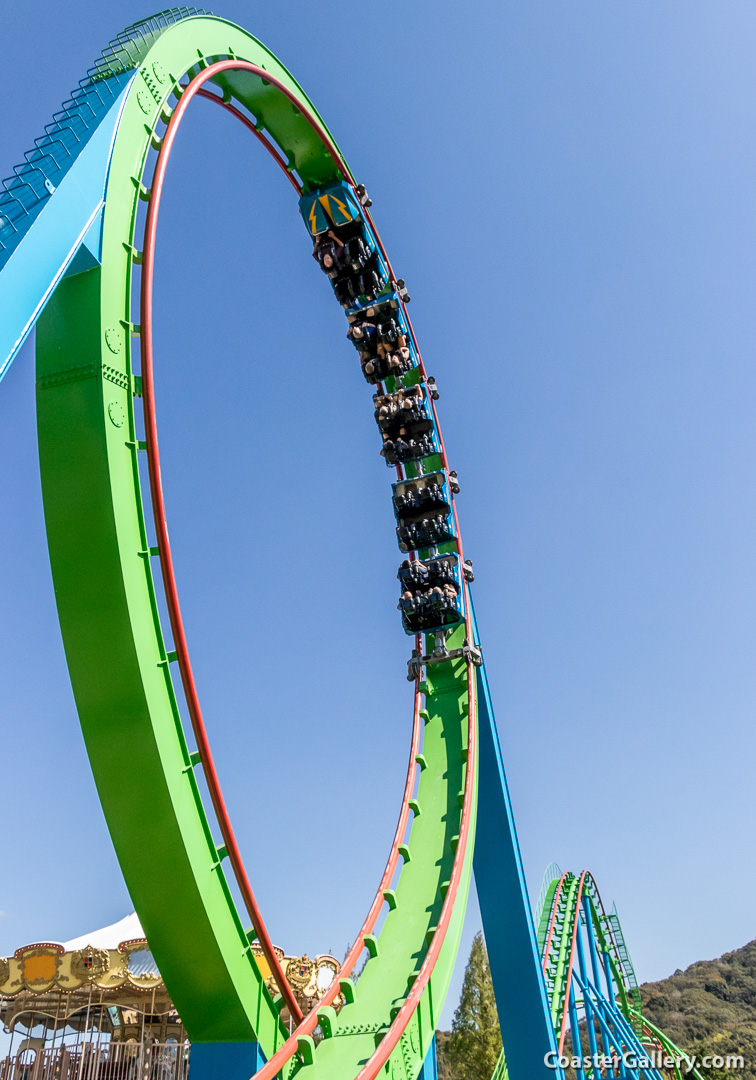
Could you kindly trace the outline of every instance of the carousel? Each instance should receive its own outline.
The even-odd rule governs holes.
[[[65,943],[39,942],[19,947],[11,957],[0,957],[0,1022],[9,1041],[7,1056],[0,1061],[0,1080],[187,1080],[190,1046],[182,1024],[164,984],[136,914],[131,914],[121,921]],[[303,1012],[308,1012],[332,982],[340,963],[331,955],[290,957],[275,949]],[[263,951],[252,944],[256,960],[273,994],[276,989]]]

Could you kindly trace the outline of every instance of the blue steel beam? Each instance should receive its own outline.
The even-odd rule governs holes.
[[[0,380],[4,376],[60,279],[73,260],[82,243],[95,226],[104,203],[104,193],[114,138],[123,105],[131,80],[128,81],[58,185],[49,196],[28,230],[15,248],[0,272]]]
[[[478,816],[473,868],[507,1065],[509,1080],[563,1080],[563,1070],[548,1067],[544,1059],[548,1053],[556,1054],[557,1047],[542,970],[498,735],[484,663],[477,670],[479,737],[479,767]],[[476,645],[480,640],[471,599],[471,612]]]

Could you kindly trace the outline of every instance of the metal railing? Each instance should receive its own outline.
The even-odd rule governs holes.
[[[160,1044],[118,1043],[112,1042],[99,1046],[88,1044],[78,1047],[32,1050],[25,1050],[19,1054],[0,1061],[0,1080],[188,1080],[190,1045],[186,1043],[171,1042]]]
[[[536,934],[538,931],[549,886],[553,880],[561,877],[561,870],[556,862],[551,862],[544,873],[540,892],[534,910],[534,922]]]
[[[633,1006],[631,1021],[636,1034],[640,1034],[642,1030],[642,1000],[633,965],[628,951],[615,905],[614,904],[612,910],[606,918],[612,934],[625,979],[626,986]]]

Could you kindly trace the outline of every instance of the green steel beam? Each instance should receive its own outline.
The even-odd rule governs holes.
[[[276,1004],[267,991],[229,891],[214,838],[202,804],[174,690],[169,655],[160,622],[139,477],[132,349],[138,316],[131,308],[139,200],[149,196],[150,152],[178,94],[178,81],[217,59],[236,58],[260,65],[283,82],[312,113],[316,112],[292,77],[260,42],[225,20],[197,15],[167,28],[142,58],[124,106],[113,149],[103,218],[102,265],[61,281],[37,327],[38,429],[45,517],[59,615],[74,694],[97,787],[125,880],[167,986],[193,1042],[259,1042],[268,1059],[285,1038]],[[395,889],[396,906],[387,916],[371,960],[357,986],[355,1002],[342,1008],[330,1038],[304,1052],[292,1065],[331,1080],[351,1080],[369,1056],[406,995],[437,923],[460,822],[458,795],[465,785],[468,700],[466,665],[456,662],[434,668],[425,688],[428,715],[422,752],[426,762],[416,795],[419,807],[409,838],[410,853]],[[247,73],[231,73],[217,79],[224,92],[248,108],[299,174],[306,190],[337,180],[336,166],[297,109],[274,87]],[[422,1067],[452,973],[470,881],[474,838],[474,814],[457,901],[441,954],[418,1008],[388,1064],[388,1075],[414,1080]],[[448,646],[460,646],[465,632],[460,627]]]

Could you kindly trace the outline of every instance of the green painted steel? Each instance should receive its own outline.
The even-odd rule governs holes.
[[[551,913],[554,901],[554,896],[558,884],[559,878],[557,877],[550,882],[545,893],[538,922],[537,931],[537,941],[539,952],[543,956],[548,934]]]
[[[378,956],[370,960],[359,981],[354,1005],[340,1013],[333,1037],[320,1044],[312,1076],[326,1080],[350,1080],[354,1061],[366,1061],[376,1046],[376,1037],[388,1028],[392,1009],[399,1005],[413,975],[419,970],[430,938],[429,930],[437,924],[453,863],[460,813],[458,796],[464,787],[467,717],[466,664],[460,661],[437,666],[425,682],[427,715],[422,751],[426,764],[421,773],[416,799],[420,812],[415,816],[410,837],[410,861],[405,864],[396,887],[396,908],[387,915],[379,940]],[[454,965],[466,906],[458,901],[440,957],[420,1005],[401,1042],[399,1058],[413,1063],[408,1075],[417,1075],[429,1050]],[[467,843],[463,880],[470,881],[474,843]],[[465,630],[460,626],[449,639],[449,648],[460,648]],[[404,985],[397,985],[397,973],[403,972]],[[348,1056],[344,1053],[343,1042],[352,1043]]]
[[[171,655],[160,623],[138,467],[139,444],[134,403],[138,349],[131,350],[139,326],[130,302],[138,256],[139,199],[148,198],[151,157],[183,78],[222,58],[241,59],[264,67],[316,113],[292,77],[265,47],[241,29],[221,19],[197,15],[165,29],[141,59],[126,100],[113,149],[103,221],[102,265],[62,280],[37,327],[37,393],[39,443],[46,526],[63,640],[85,741],[113,842],[130,892],[166,984],[193,1042],[259,1041],[268,1059],[286,1038],[277,1009],[264,984],[228,888],[219,852],[202,804],[171,675]],[[358,1073],[406,995],[431,940],[451,872],[461,813],[459,795],[465,786],[468,713],[466,664],[458,661],[434,667],[424,687],[427,712],[416,813],[408,841],[410,854],[395,887],[396,906],[387,914],[372,957],[358,983],[354,1002],[343,1008],[319,1046],[305,1042],[286,1074],[306,1066],[312,1075],[348,1080]],[[307,190],[338,180],[336,166],[298,110],[275,87],[248,73],[235,72],[216,79],[224,94],[246,106],[283,152]],[[440,957],[420,1004],[388,1064],[388,1075],[415,1080],[427,1053],[452,972],[470,883],[474,837],[474,809],[460,888]],[[450,638],[449,648],[462,646],[462,626]]]
[[[569,875],[566,885],[566,892],[563,886],[560,902],[564,907],[555,924],[555,938],[557,945],[555,961],[547,969],[546,973],[550,999],[552,1020],[555,1028],[558,1032],[565,1003],[565,993],[570,954],[572,932],[578,913],[578,897],[579,879],[573,875]]]
[[[674,1080],[686,1080],[689,1076],[696,1080],[704,1080],[703,1076],[693,1062],[692,1058],[674,1044],[664,1032],[653,1024],[643,1015],[641,1010],[631,1010],[631,1014],[642,1027],[652,1034],[665,1054],[677,1061],[685,1062],[683,1069],[676,1063],[672,1065],[671,1069]]]

